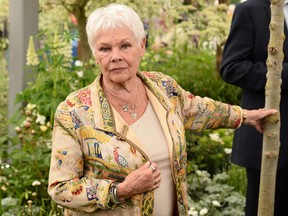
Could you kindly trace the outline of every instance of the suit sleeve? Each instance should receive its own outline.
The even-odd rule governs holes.
[[[254,45],[255,35],[255,25],[253,22],[252,16],[245,6],[240,4],[235,9],[232,21],[230,32],[224,48],[222,63],[220,71],[221,76],[223,80],[229,83],[245,89],[258,91],[259,90],[264,90],[266,82],[266,75],[267,71],[266,62],[261,61],[253,62],[250,58],[252,50]]]

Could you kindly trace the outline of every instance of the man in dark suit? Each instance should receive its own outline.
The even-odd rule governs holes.
[[[257,109],[265,106],[265,91],[267,67],[266,66],[266,60],[268,55],[267,48],[270,34],[269,30],[269,26],[271,14],[269,0],[249,0],[237,5],[234,12],[229,36],[225,45],[220,73],[223,80],[242,89],[241,107],[245,109]],[[261,161],[263,136],[250,126],[241,126],[235,133],[231,159],[233,163],[245,167],[247,172],[247,188],[245,216],[257,216],[259,187],[260,179]],[[280,137],[281,143],[277,174],[276,187],[275,207],[274,216],[288,216],[288,118],[288,47],[287,26],[285,25],[285,33],[286,37],[283,48],[285,57],[283,63],[280,110],[281,118],[281,133]]]

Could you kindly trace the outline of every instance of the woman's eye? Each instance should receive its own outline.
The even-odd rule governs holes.
[[[122,47],[123,48],[125,49],[132,46],[128,43],[125,44],[123,44]]]
[[[103,52],[106,52],[110,50],[110,48],[108,47],[101,47],[99,50]]]

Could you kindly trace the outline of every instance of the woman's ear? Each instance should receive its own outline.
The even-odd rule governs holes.
[[[142,40],[141,44],[141,48],[144,48],[145,50],[146,46],[146,38],[145,36]]]
[[[140,46],[141,50],[141,57],[143,57],[145,53],[146,47],[146,37],[144,37],[141,42],[141,48]]]
[[[99,61],[95,55],[94,54],[94,59],[96,64],[98,65],[99,63]]]

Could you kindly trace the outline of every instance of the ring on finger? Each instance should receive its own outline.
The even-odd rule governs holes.
[[[151,165],[149,167],[152,171],[153,172],[157,169]]]

